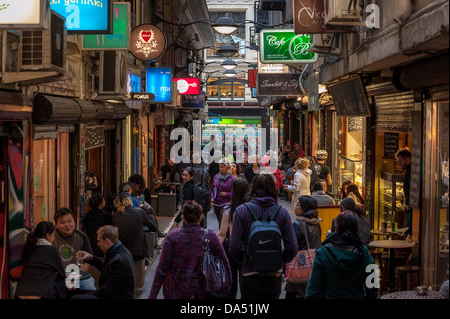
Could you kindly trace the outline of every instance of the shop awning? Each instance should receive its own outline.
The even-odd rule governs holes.
[[[33,124],[41,125],[44,124],[69,124],[88,123],[95,120],[122,119],[131,114],[131,111],[125,103],[112,103],[96,101],[74,99],[40,94],[38,94],[33,100],[33,107],[32,118]]]
[[[32,111],[32,101],[28,97],[24,95],[19,92],[13,91],[0,91],[0,119],[17,120],[21,120],[26,119],[31,117]]]

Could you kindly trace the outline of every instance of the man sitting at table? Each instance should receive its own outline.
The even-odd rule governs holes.
[[[134,287],[135,283],[134,276],[134,268],[133,257],[129,251],[119,240],[118,228],[110,225],[102,226],[98,231],[98,245],[105,254],[105,260],[103,261],[99,258],[85,251],[79,251],[76,256],[78,260],[91,264],[101,271],[99,279],[99,285],[98,290],[86,292],[82,294],[75,295],[72,299],[134,299]]]
[[[59,251],[64,268],[67,272],[66,268],[70,265],[76,265],[77,263],[75,255],[78,251],[83,250],[87,251],[92,254],[93,253],[88,236],[83,232],[75,228],[75,222],[73,214],[71,210],[67,208],[59,208],[54,215],[55,226],[57,230],[55,232],[55,239],[53,244]],[[95,281],[93,277],[80,281],[80,289],[95,289]],[[79,267],[81,271],[89,272],[89,265],[84,264]]]
[[[161,168],[161,180],[164,181],[171,182],[169,183],[179,182],[182,174],[181,169],[179,165],[174,163],[174,160],[171,158],[169,158],[167,164],[163,165]],[[160,183],[162,184],[156,184],[155,186],[155,190],[159,192],[170,193],[171,191],[175,191],[176,189],[175,185],[166,184]],[[176,180],[176,179],[178,173],[178,180]]]

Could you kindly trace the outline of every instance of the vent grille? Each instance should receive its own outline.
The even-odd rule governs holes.
[[[43,31],[22,31],[22,66],[36,66],[40,67],[44,64],[43,59]]]

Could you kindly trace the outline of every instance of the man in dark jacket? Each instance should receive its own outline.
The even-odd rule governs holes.
[[[126,247],[118,240],[118,229],[110,225],[107,225],[100,228],[98,232],[98,245],[105,254],[105,258],[104,262],[99,258],[91,254],[81,250],[77,254],[77,260],[86,262],[98,268],[101,272],[99,279],[99,286],[97,290],[89,292],[85,294],[75,295],[72,299],[134,299],[134,270],[133,257]]]

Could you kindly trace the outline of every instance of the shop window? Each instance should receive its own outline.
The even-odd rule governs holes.
[[[53,221],[54,213],[56,209],[56,195],[55,197],[56,181],[55,175],[56,169],[55,163],[56,155],[55,148],[56,140],[52,139],[47,139],[43,140],[37,140],[33,142],[33,150],[32,154],[33,162],[33,184],[34,190],[33,194],[34,210],[34,224],[36,225],[42,221]]]
[[[220,100],[225,101],[234,100],[241,101],[245,100],[245,86],[239,83],[235,83],[229,84],[229,82],[226,84],[210,84],[215,83],[218,79],[216,78],[208,80],[207,90],[208,100]]]

